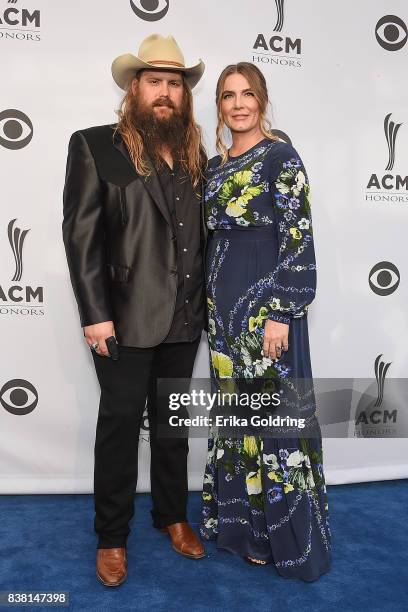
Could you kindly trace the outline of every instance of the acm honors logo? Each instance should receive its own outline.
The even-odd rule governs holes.
[[[407,379],[385,378],[393,362],[386,362],[382,360],[383,355],[379,354],[376,358],[374,364],[375,381],[370,384],[360,398],[356,408],[354,437],[378,437],[383,438],[408,437],[408,418],[406,408],[407,386]]]
[[[163,18],[167,13],[169,9],[169,0],[130,0],[130,5],[133,11],[139,18],[149,22],[154,22],[159,20]]]
[[[7,229],[7,236],[14,260],[14,273],[11,279],[11,283],[3,283],[0,287],[0,315],[11,316],[44,316],[45,312],[44,307],[44,288],[41,286],[33,286],[21,283],[23,275],[23,249],[29,229],[21,230],[16,224],[17,219],[12,219],[9,223]]]
[[[41,25],[41,13],[39,9],[35,9],[23,7],[18,3],[18,0],[8,0],[7,5],[0,8],[0,39],[4,40],[33,41],[41,41],[40,29]]]
[[[273,30],[273,35],[269,32],[258,33],[253,44],[253,49],[252,62],[254,63],[284,66],[285,67],[298,68],[302,67],[301,55],[302,49],[302,40],[296,37],[285,35],[281,33],[284,28],[285,22],[285,0],[275,0],[276,10],[276,21]]]
[[[387,153],[384,166],[384,171],[380,173],[373,172],[368,180],[365,195],[366,201],[377,202],[404,203],[408,202],[408,176],[392,172],[396,162],[397,143],[400,136],[400,129],[403,123],[398,123],[391,119],[392,113],[385,115],[384,124],[384,131]]]
[[[22,416],[30,414],[36,407],[38,403],[38,392],[34,385],[28,381],[23,379],[12,379],[5,383],[0,390],[0,402],[4,409],[11,414],[18,416]]]

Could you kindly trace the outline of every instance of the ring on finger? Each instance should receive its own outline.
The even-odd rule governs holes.
[[[99,344],[97,343],[93,343],[92,345],[91,343],[91,347],[94,351],[95,350],[98,348]]]

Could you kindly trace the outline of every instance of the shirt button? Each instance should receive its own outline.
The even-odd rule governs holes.
[[[179,226],[183,226],[183,222],[179,222]]]
[[[190,278],[190,275],[188,274],[186,274],[186,278]]]
[[[185,303],[189,303],[189,299],[185,299]]]
[[[178,201],[181,199],[177,196],[176,199]]]
[[[184,325],[188,325],[188,322],[184,322]]]
[[[183,248],[183,251],[186,252],[187,252],[187,248]]]

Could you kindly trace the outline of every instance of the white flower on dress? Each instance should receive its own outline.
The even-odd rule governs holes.
[[[264,367],[263,362],[262,360],[257,360],[253,363],[255,371],[255,376],[261,377],[265,371],[266,369],[266,367]]]
[[[246,478],[246,483],[247,487],[248,495],[254,495],[258,494],[262,492],[262,488],[261,475],[259,470],[256,472],[249,472]]]
[[[217,454],[216,458],[219,459],[224,455],[224,449],[217,449]]]
[[[214,479],[212,475],[208,473],[206,473],[204,477],[204,484],[212,484],[214,483]]]
[[[301,229],[309,229],[310,225],[310,221],[308,219],[304,218],[303,218],[298,221],[298,227]]]
[[[245,346],[241,346],[241,353],[243,361],[246,366],[251,366],[252,364],[252,359],[249,351]]]
[[[243,217],[240,217],[236,218],[236,223],[239,225],[244,226],[248,226],[249,224],[248,220],[247,222]]]
[[[246,212],[246,207],[241,204],[238,199],[234,197],[230,201],[225,211],[227,215],[234,217],[239,217],[244,213]]]
[[[306,182],[306,178],[303,172],[299,171],[296,176],[296,184],[293,188],[292,186],[292,191],[295,196],[299,196]]]
[[[276,470],[280,467],[278,463],[277,458],[275,454],[272,453],[267,455],[263,453],[263,463],[271,467]]]
[[[304,455],[301,451],[297,450],[292,453],[290,453],[288,458],[287,459],[287,465],[289,466],[296,467],[300,467],[304,459]]]
[[[263,367],[265,367],[265,371],[269,366],[271,366],[273,362],[272,362],[271,358],[267,357],[263,357],[262,362]]]

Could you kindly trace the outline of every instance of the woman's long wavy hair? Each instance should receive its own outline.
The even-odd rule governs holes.
[[[218,80],[216,88],[217,121],[216,138],[216,146],[217,150],[221,156],[221,165],[227,161],[228,157],[228,149],[223,137],[224,129],[226,125],[221,111],[222,95],[224,90],[225,82],[228,76],[238,73],[245,77],[259,104],[260,114],[260,130],[265,137],[273,141],[280,139],[271,132],[272,126],[270,121],[267,116],[269,100],[266,82],[262,73],[254,64],[247,62],[238,62],[240,63],[228,65],[222,72]]]
[[[202,142],[202,132],[200,126],[195,122],[193,114],[193,100],[191,89],[183,76],[184,91],[182,108],[187,115],[187,124],[186,135],[181,153],[180,166],[190,178],[194,189],[198,188],[202,182],[207,161],[207,157]],[[115,130],[119,132],[126,145],[137,172],[143,176],[151,175],[151,168],[147,160],[142,136],[132,120],[130,109],[133,96],[132,87],[130,83],[117,111],[119,120]],[[140,71],[135,78],[140,79]]]

